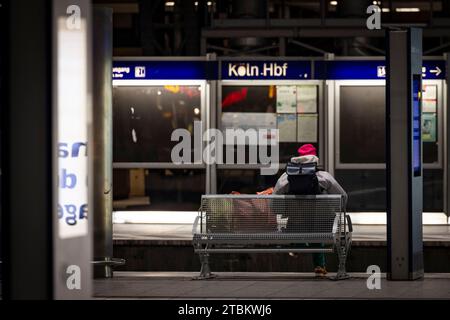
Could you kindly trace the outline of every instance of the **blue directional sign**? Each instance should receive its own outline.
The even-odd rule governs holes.
[[[384,79],[386,78],[386,62],[383,60],[337,60],[335,61],[319,61],[315,62],[315,71],[314,78],[319,79],[341,80],[350,79],[361,80]],[[424,60],[422,70],[423,74],[422,75],[423,79],[445,79],[445,61],[441,60]]]
[[[217,79],[217,63],[213,61],[113,61],[113,80],[198,80]]]
[[[445,79],[446,74],[446,70],[445,61],[443,60],[424,60],[422,64],[422,75],[423,79]]]
[[[302,61],[287,60],[247,61],[222,61],[220,75],[222,80],[294,80],[317,79],[341,80],[352,79],[359,80],[386,79],[386,65],[385,60],[362,60]],[[218,79],[218,63],[214,61],[132,61],[113,61],[113,80],[119,80],[214,80]],[[445,79],[445,60],[423,60],[423,79]],[[314,65],[314,74],[311,73]]]
[[[226,80],[240,80],[255,79],[266,80],[271,79],[286,80],[290,80],[294,79],[298,80],[307,79],[311,79],[311,61],[222,61],[221,66],[221,79]]]

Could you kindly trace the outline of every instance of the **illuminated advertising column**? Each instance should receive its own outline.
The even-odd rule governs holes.
[[[90,1],[84,0],[75,1],[71,0],[65,1],[53,1],[53,52],[54,56],[53,63],[53,101],[55,141],[57,156],[55,172],[56,204],[54,220],[54,271],[53,275],[54,283],[54,297],[58,299],[89,298],[91,294],[91,251],[90,224],[92,219],[88,218],[89,197],[88,178],[89,165],[88,156],[90,152],[88,141],[91,119],[91,97],[90,78],[91,58]]]

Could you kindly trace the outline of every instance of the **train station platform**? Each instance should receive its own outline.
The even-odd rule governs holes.
[[[192,224],[162,223],[131,224],[123,223],[114,223],[114,256],[128,260],[125,265],[117,269],[121,271],[189,271],[196,272],[200,270],[199,258],[194,253],[192,245]],[[211,256],[210,260],[213,271],[230,272],[312,272],[312,262],[311,255],[301,255],[297,258],[293,258],[286,254],[219,254]],[[369,265],[379,265],[382,271],[386,270],[387,251],[386,246],[386,225],[361,225],[355,224],[354,227],[352,247],[347,264],[348,272],[365,272]],[[424,256],[425,272],[442,273],[450,273],[450,225],[425,225],[423,229],[424,235]],[[336,270],[336,255],[328,254],[327,259],[327,266],[329,271]]]
[[[367,275],[360,273],[352,273],[352,278],[341,281],[332,281],[325,279],[316,279],[309,274],[299,273],[272,273],[268,272],[256,273],[219,273],[217,278],[203,281],[191,280],[197,273],[187,272],[116,272],[113,279],[94,280],[94,297],[98,299],[262,299],[266,300],[271,299],[450,299],[450,274],[427,274],[423,280],[411,281],[388,281],[382,273],[380,289],[369,290],[367,286]]]

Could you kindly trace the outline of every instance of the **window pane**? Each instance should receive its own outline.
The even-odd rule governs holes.
[[[171,162],[171,150],[178,142],[171,142],[171,135],[174,129],[181,128],[186,129],[193,133],[194,121],[201,120],[201,107],[200,86],[121,86],[113,88],[113,152],[114,162]],[[192,134],[191,146],[194,147]],[[194,161],[192,153],[191,160]]]
[[[347,210],[350,212],[363,212],[365,211],[386,212],[386,179],[385,170],[374,170],[368,169],[362,170],[354,169],[346,170],[340,169],[335,171],[335,176],[337,180],[347,192],[348,198]],[[423,169],[423,208],[424,212],[443,212],[443,180],[442,182],[443,172],[439,169]]]
[[[385,163],[385,86],[341,86],[340,94],[340,157],[341,163]],[[355,169],[348,170],[339,169],[335,171],[337,179],[349,194],[348,211],[386,211],[386,191],[385,170]],[[423,88],[424,96],[424,105],[423,114],[428,123],[422,122],[423,152],[423,159],[424,163],[438,162],[438,123],[437,96],[437,86],[425,84]],[[424,169],[423,173],[424,195],[424,212],[441,212],[443,208],[443,195],[442,170]]]
[[[286,163],[293,156],[297,156],[297,148],[306,143],[312,143],[318,151],[319,131],[318,98],[318,86],[306,84],[292,85],[222,86],[222,101],[221,108],[222,114],[221,123],[222,129],[275,129],[279,130],[279,158],[280,163]]]
[[[347,212],[363,212],[365,211],[386,212],[386,179],[385,170],[373,170],[369,169],[363,170],[354,169],[350,170],[335,170],[335,178],[348,194]]]
[[[340,93],[340,163],[385,163],[385,86],[341,86]]]
[[[345,85],[340,87],[340,126],[339,130],[340,136],[340,162],[348,164],[355,163],[385,163],[385,86],[349,86]],[[424,94],[423,107],[422,135],[423,141],[423,163],[434,163],[438,162],[438,134],[439,130],[438,126],[437,93],[437,86],[424,84],[423,89]]]
[[[422,88],[422,130],[423,152],[423,163],[434,163],[438,162],[438,138],[439,134],[438,127],[439,114],[437,106],[438,101],[438,95],[437,94],[438,90],[436,85],[430,85],[424,84]]]
[[[202,194],[205,194],[205,169],[200,169],[190,170],[178,169],[174,170],[162,169],[149,170],[145,169],[114,169],[113,183],[114,181],[113,196],[114,200],[113,205],[115,211],[122,210],[134,210],[189,211],[196,211],[199,207]]]

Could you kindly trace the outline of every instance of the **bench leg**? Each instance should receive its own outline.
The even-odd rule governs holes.
[[[196,276],[195,279],[200,280],[212,278],[216,277],[216,275],[212,274],[209,264],[209,254],[205,253],[199,253],[200,263],[201,261],[201,267],[200,274],[197,278]]]
[[[350,278],[350,276],[346,271],[346,261],[348,253],[348,246],[346,242],[344,245],[340,244],[336,246],[336,248],[338,259],[338,270],[336,276],[332,279],[335,280],[341,280]]]

